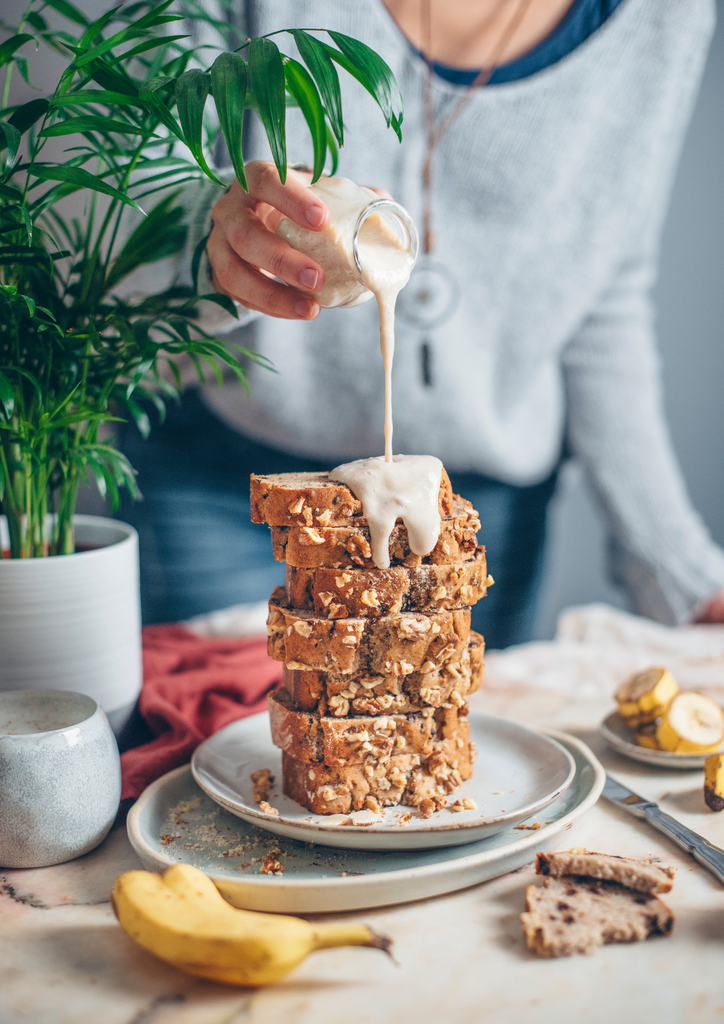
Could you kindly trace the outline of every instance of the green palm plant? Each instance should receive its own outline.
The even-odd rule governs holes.
[[[187,355],[202,382],[210,371],[221,383],[223,369],[245,384],[245,360],[261,361],[256,354],[205,332],[198,323],[200,302],[214,302],[236,316],[236,306],[225,296],[174,285],[157,294],[127,297],[120,287],[135,270],[181,251],[187,236],[180,186],[205,176],[219,182],[206,157],[221,132],[238,178],[244,188],[243,119],[250,108],[261,117],[281,180],[286,179],[286,108],[297,105],[309,128],[314,156],[314,181],[328,168],[334,174],[344,135],[338,66],[358,80],[380,106],[387,124],[400,137],[403,104],[392,72],[376,53],[352,37],[329,31],[334,47],[311,33],[324,30],[289,29],[302,61],[283,54],[270,36],[251,39],[218,55],[209,69],[189,68],[199,58],[186,33],[174,34],[173,23],[212,19],[191,0],[175,13],[171,1],[132,3],[91,22],[70,0],[32,0],[17,30],[4,26],[8,37],[0,46],[0,67],[6,66],[0,123],[0,507],[7,518],[11,558],[33,557],[74,552],[73,516],[79,489],[92,475],[115,509],[123,486],[138,496],[133,469],[100,428],[130,415],[143,433],[149,432],[148,403],[163,416],[166,403],[177,399],[182,385],[175,359]],[[68,59],[54,93],[14,107],[8,105],[12,69],[29,78],[28,48],[49,44]],[[83,218],[70,217],[65,210],[69,196],[81,192],[87,201]],[[64,17],[70,29],[52,29],[47,22],[48,9]],[[50,156],[51,139],[63,139],[70,144],[59,160]],[[125,221],[131,210],[145,215],[132,231]],[[196,281],[203,241],[192,260]]]

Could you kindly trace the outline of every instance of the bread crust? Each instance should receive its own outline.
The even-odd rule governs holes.
[[[426,707],[439,707],[449,702],[456,706],[482,686],[484,667],[483,661],[484,641],[481,635],[471,631],[461,658],[455,662],[446,662],[429,672],[364,674],[351,676],[343,674],[293,669],[285,666],[283,670],[282,685],[289,695],[295,709],[337,716],[404,714],[417,712]]]
[[[272,526],[343,526],[354,520],[360,525],[367,526],[367,520],[363,513],[362,504],[347,485],[329,480],[329,473],[305,472],[268,475],[250,474],[251,518],[254,523],[266,523]],[[447,473],[443,468],[438,499],[438,507],[441,518],[453,515],[453,492]]]
[[[645,893],[655,894],[669,892],[673,885],[675,869],[670,866],[657,865],[648,860],[638,860],[612,855],[605,855],[582,849],[549,853],[537,852],[536,863],[536,872],[541,875],[559,877],[565,875],[584,876],[597,879],[617,882],[630,889]]]
[[[278,690],[268,696],[272,743],[297,760],[339,766],[387,760],[395,753],[430,755],[435,740],[461,738],[464,743],[469,743],[469,726],[462,714],[468,708],[430,709],[415,714],[379,716],[358,716],[354,718],[338,718],[295,710],[286,691]]]
[[[317,814],[346,814],[369,805],[369,797],[382,806],[401,804],[420,808],[428,816],[431,811],[444,806],[450,794],[472,775],[475,747],[469,741],[460,746],[453,740],[444,738],[433,743],[433,751],[429,755],[397,754],[384,761],[333,767],[322,763],[312,764],[296,760],[286,753],[282,752],[283,793]]]
[[[428,614],[402,613],[377,619],[351,618],[332,620],[317,617],[313,612],[291,608],[287,602],[284,587],[276,587],[270,600],[267,624],[269,656],[292,667],[346,673],[383,672],[404,675],[420,670],[431,670],[449,661],[459,661],[466,646],[470,631],[470,608]]]
[[[350,526],[271,526],[274,559],[299,568],[355,568],[376,569],[372,557],[369,528],[352,522]],[[480,527],[480,521],[470,502],[455,496],[453,514],[441,520],[440,534],[437,543],[429,555],[422,557],[411,552],[406,526],[398,521],[391,532],[389,544],[390,562],[392,566],[447,565],[475,559],[478,548],[476,534]]]
[[[289,604],[295,608],[313,609],[320,616],[329,618],[360,617],[373,618],[405,611],[413,611],[428,614],[438,611],[472,606],[486,594],[488,577],[484,548],[479,547],[471,560],[447,565],[423,565],[416,567],[391,567],[385,570],[356,568],[343,570],[324,567],[312,569],[287,565],[285,585]]]

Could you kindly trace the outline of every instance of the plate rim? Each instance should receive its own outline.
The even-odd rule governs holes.
[[[400,868],[362,876],[308,879],[282,879],[256,875],[233,878],[213,872],[205,872],[213,880],[217,878],[226,886],[231,885],[248,886],[262,890],[268,888],[279,890],[303,891],[311,887],[323,886],[333,890],[353,887],[357,890],[364,890],[403,876],[412,880],[443,874],[454,867],[460,869],[494,862],[503,856],[522,854],[552,838],[590,810],[599,801],[606,779],[605,769],[588,745],[577,737],[559,730],[547,729],[540,731],[546,735],[575,747],[593,770],[594,776],[590,789],[580,802],[554,822],[497,847],[448,860],[441,860],[416,867]],[[187,772],[193,777],[190,764],[185,764],[166,773],[145,789],[129,811],[126,824],[128,837],[137,855],[170,867],[180,862],[149,845],[144,838],[140,825],[142,811],[156,793],[178,775]],[[437,847],[442,851],[450,847]],[[385,851],[373,851],[383,855]],[[406,851],[412,854],[418,851]]]
[[[506,824],[515,820],[522,821],[541,810],[569,788],[575,776],[575,762],[568,750],[544,730],[537,730],[497,715],[471,710],[469,717],[483,717],[489,720],[503,722],[548,741],[568,760],[569,770],[562,784],[545,797],[511,812],[496,817],[432,825],[425,827],[417,826],[405,834],[416,835],[455,833],[486,825]],[[254,716],[249,716],[229,723],[198,746],[192,755],[190,765],[194,779],[206,795],[230,812],[259,827],[268,829],[269,825],[279,822],[312,834],[322,833],[326,836],[340,834],[350,835],[350,829],[340,823],[316,824],[274,816],[270,822],[270,815],[245,805],[237,805],[208,791],[197,773],[196,758],[200,751],[224,732],[243,722],[250,721]],[[385,836],[400,836],[399,826],[391,825],[365,829],[365,834]],[[239,810],[239,806],[243,809],[243,814]],[[406,847],[413,850],[418,847]]]
[[[615,716],[621,717],[619,712],[614,709],[601,720],[598,726],[599,733],[608,743],[625,756],[644,764],[686,770],[697,770],[704,767],[704,761],[710,754],[690,752],[679,754],[671,752],[642,747],[623,738],[614,731],[609,725],[610,720]],[[724,752],[723,744],[720,752]]]

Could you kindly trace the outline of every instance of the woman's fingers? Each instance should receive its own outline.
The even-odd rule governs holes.
[[[247,197],[249,204],[253,207],[259,202],[267,204],[289,218],[300,226],[313,230],[320,230],[328,221],[328,211],[323,202],[305,186],[303,177],[292,171],[288,172],[286,183],[282,185],[275,165],[266,161],[252,161],[245,168],[249,190]]]
[[[282,215],[286,214],[308,228],[326,223],[328,216],[326,208],[305,186],[303,176],[290,172],[287,184],[282,186],[275,165],[259,161],[247,164],[248,194],[236,181],[214,207],[212,232],[207,243],[207,251],[215,281],[221,289],[248,308],[284,318],[311,319],[319,313],[319,305],[294,289],[313,292],[322,287],[325,281],[323,269],[312,259],[294,249],[274,234],[273,229]],[[290,285],[288,289],[270,280],[268,274]],[[310,207],[316,212],[308,216]]]
[[[294,249],[285,241],[269,231],[260,221],[253,211],[243,208],[226,226],[226,239],[231,247],[244,261],[269,273],[293,287],[312,292],[323,286],[325,278],[323,268],[308,256]]]
[[[273,280],[238,256],[226,240],[218,234],[212,233],[206,246],[213,271],[215,287],[246,307],[280,318],[310,320],[319,314],[319,305],[306,296]]]

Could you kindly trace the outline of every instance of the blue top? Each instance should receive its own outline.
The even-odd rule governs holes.
[[[518,58],[496,68],[487,84],[494,85],[515,81],[532,75],[555,63],[573,51],[601,26],[623,0],[574,0],[571,7],[551,33],[532,49]],[[461,69],[438,62],[433,62],[433,70],[436,75],[455,85],[471,86],[479,74],[481,69]],[[417,50],[418,55],[423,56],[422,52]]]

